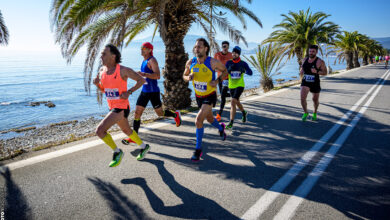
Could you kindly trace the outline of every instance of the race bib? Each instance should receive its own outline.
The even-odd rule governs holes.
[[[194,81],[195,89],[197,91],[202,93],[207,91],[207,82],[202,82]]]
[[[148,77],[142,77],[146,80],[145,81],[144,85],[148,85],[147,78]]]
[[[232,79],[240,79],[241,77],[241,71],[231,71],[231,73],[230,74]]]
[[[107,99],[110,100],[116,100],[120,99],[119,92],[119,90],[117,88],[113,89],[112,89],[105,88],[105,94]]]
[[[224,87],[228,87],[229,81],[227,80],[223,80],[222,83],[223,88]]]
[[[303,79],[307,82],[314,82],[315,80],[315,75],[304,75]]]

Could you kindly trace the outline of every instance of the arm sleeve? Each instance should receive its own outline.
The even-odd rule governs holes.
[[[247,63],[245,61],[244,65],[246,72],[246,74],[250,75],[254,74],[253,73],[251,69]]]

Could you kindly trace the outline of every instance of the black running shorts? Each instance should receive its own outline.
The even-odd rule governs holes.
[[[151,101],[153,108],[156,109],[162,107],[162,103],[160,97],[160,92],[151,92],[149,93],[141,92],[138,98],[136,105],[141,106],[145,108],[147,105],[149,101]]]

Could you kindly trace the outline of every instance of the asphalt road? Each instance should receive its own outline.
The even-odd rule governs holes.
[[[249,114],[247,124],[240,123],[241,113],[237,113],[234,130],[229,133],[226,141],[222,142],[215,129],[208,123],[205,127],[203,159],[197,163],[190,162],[190,158],[195,147],[194,113],[185,116],[181,128],[176,128],[171,120],[167,122],[157,122],[152,129],[142,129],[139,136],[153,148],[144,161],[137,161],[132,154],[136,146],[123,146],[118,138],[117,142],[126,154],[117,168],[108,168],[112,155],[111,149],[102,144],[69,153],[39,162],[39,160],[19,166],[22,161],[7,161],[1,168],[0,186],[0,203],[5,219],[241,219],[390,219],[390,77],[385,80],[390,74],[382,65],[371,65],[334,76],[323,78],[318,121],[301,122],[302,111],[300,106],[299,87],[292,87],[271,93],[265,96],[252,96],[244,99],[243,103]],[[73,149],[97,139],[93,138],[72,144]],[[226,106],[222,120],[227,121],[230,107]],[[311,94],[308,96],[308,107],[312,110]]]

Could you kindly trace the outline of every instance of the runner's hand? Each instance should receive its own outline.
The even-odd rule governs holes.
[[[94,85],[98,86],[100,84],[100,80],[99,75],[98,73],[96,77],[93,81]]]
[[[188,77],[189,81],[193,80],[194,76],[194,74],[189,74]]]
[[[214,80],[210,82],[210,86],[215,87],[217,86],[218,82],[218,80]]]
[[[121,100],[122,99],[128,99],[129,95],[130,95],[128,91],[124,92],[120,95]]]
[[[315,68],[311,68],[311,72],[317,74],[318,72]]]

